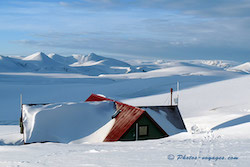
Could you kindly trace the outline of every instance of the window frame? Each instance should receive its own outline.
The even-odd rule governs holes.
[[[147,125],[139,125],[138,130],[138,135],[139,137],[144,136],[148,136],[149,134],[149,126]],[[146,134],[142,133],[144,134],[141,134],[141,130],[139,129],[142,127],[146,127]]]

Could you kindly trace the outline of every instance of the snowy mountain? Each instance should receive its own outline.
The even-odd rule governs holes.
[[[87,55],[74,55],[66,57],[54,53],[47,55],[42,52],[38,52],[33,54],[22,59],[18,58],[1,56],[0,61],[0,71],[9,72],[25,72],[54,73],[58,72],[63,73],[75,73],[87,75],[92,76],[106,75],[113,74],[140,73],[145,72],[152,72],[156,70],[160,70],[168,72],[175,70],[175,67],[181,67],[182,71],[182,75],[203,75],[200,71],[204,72],[207,71],[207,75],[210,70],[220,71],[224,71],[226,70],[234,72],[242,72],[249,73],[249,62],[235,67],[229,67],[235,63],[226,62],[219,60],[212,60],[190,61],[167,61],[163,60],[149,61],[139,61],[135,62],[131,61],[133,65],[127,64],[129,63],[123,61],[105,57],[94,54],[96,53],[91,53]],[[194,72],[189,72],[192,68]]]
[[[67,66],[55,61],[42,52],[39,52],[35,53],[22,59],[24,61],[22,62],[25,67],[31,70],[39,72],[66,72],[71,71],[69,67],[67,67]]]
[[[111,58],[107,58],[102,56],[96,55],[95,53],[91,53],[89,54],[84,56],[82,55],[73,55],[74,58],[78,60],[79,61],[75,63],[71,66],[85,66],[98,65],[98,64],[107,66],[111,67],[113,66],[124,67],[128,67],[131,65],[122,61]]]
[[[231,65],[228,63],[224,62],[220,60],[202,60],[201,63],[212,66],[216,66],[222,68],[229,68]]]
[[[129,72],[129,70],[131,67],[131,65],[125,62],[111,58],[108,58],[94,54],[95,53],[91,53],[88,55],[73,55],[73,57],[78,61],[70,65],[72,68],[76,69],[82,73],[85,74],[90,75],[94,75],[94,76],[102,74],[123,74]],[[139,70],[135,71],[138,72],[139,72]]]
[[[111,58],[108,58],[91,53],[88,55],[74,55],[67,57],[62,56],[54,53],[47,55],[42,52],[38,52],[26,57],[21,59],[2,56],[0,58],[0,71],[11,72],[45,72],[52,73],[56,72],[73,73],[78,73],[86,75],[95,76],[102,74],[122,74],[130,72],[132,68],[134,72],[138,72],[143,71],[136,68],[125,62]]]
[[[22,64],[20,59],[13,58],[9,57],[3,56],[0,55],[0,71],[3,72],[7,72],[20,71],[24,71],[25,69],[23,64]]]
[[[37,52],[33,54],[22,59],[24,60],[31,61],[35,61],[39,62],[48,63],[52,62],[50,58],[45,54],[42,52]]]

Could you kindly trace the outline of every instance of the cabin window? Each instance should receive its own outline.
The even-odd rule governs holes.
[[[147,136],[148,134],[148,126],[146,125],[142,125],[144,126],[139,126],[139,136]]]

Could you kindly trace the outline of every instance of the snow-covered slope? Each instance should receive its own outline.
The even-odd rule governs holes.
[[[227,128],[237,127],[239,131],[237,131],[237,136],[232,133],[223,134],[227,138],[233,138],[250,136],[249,129],[245,127],[245,123],[249,125],[250,121],[250,117],[248,116],[250,111],[250,88],[249,84],[250,80],[250,76],[249,75],[242,77],[203,85],[183,90],[179,92],[180,99],[179,100],[179,107],[185,122],[190,133],[191,132],[198,133],[211,131],[211,129],[216,130],[221,130]],[[145,105],[156,105],[158,106],[166,104],[166,100],[171,94],[161,94],[159,95],[151,96],[125,100],[123,102],[133,105],[140,106]],[[174,97],[176,97],[177,93],[174,93]]]
[[[123,74],[129,72],[131,67],[128,63],[118,60],[110,58],[103,57],[95,54],[93,53],[88,54],[90,55],[73,55],[73,57],[78,61],[70,65],[72,67],[75,69],[76,69],[82,73],[89,75],[111,74]]]
[[[122,61],[111,58],[107,58],[102,56],[96,55],[95,53],[91,53],[89,54],[84,56],[80,55],[74,55],[72,56],[78,60],[79,61],[75,63],[71,66],[88,66],[101,64],[99,65],[105,65],[110,67],[114,66],[115,67],[127,67],[131,66],[129,64]]]
[[[22,59],[25,60],[32,61],[36,61],[45,63],[49,63],[49,64],[54,61],[51,61],[51,60],[47,55],[42,52],[37,52],[33,54]]]
[[[57,62],[58,62],[65,65],[70,65],[78,61],[77,59],[76,59],[72,56],[66,57],[53,53],[49,54],[48,57],[49,57]]]
[[[230,72],[218,67],[212,67],[195,62],[191,61],[168,61],[170,62],[163,63],[158,66],[155,70],[151,70],[145,73],[130,73],[126,75],[121,74],[119,75],[101,75],[101,77],[125,78],[133,79],[138,78],[153,78],[166,77],[166,76],[175,78],[175,80],[179,80],[175,77],[180,77],[180,78],[184,77],[188,79],[188,76],[193,77],[201,77],[199,78],[205,77],[208,79],[211,77],[221,76],[222,77],[228,77],[230,78],[235,77],[240,75],[242,75],[234,72]]]
[[[25,70],[24,66],[21,62],[20,59],[13,58],[9,57],[3,56],[0,55],[0,71],[3,72],[8,72],[19,71],[23,71]]]
[[[242,64],[228,69],[230,71],[241,72],[250,73],[250,62],[247,62]]]

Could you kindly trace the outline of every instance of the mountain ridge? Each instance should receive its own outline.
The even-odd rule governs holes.
[[[162,63],[158,63],[158,60],[152,62],[148,64],[141,63],[132,65],[126,62],[112,58],[101,56],[94,53],[89,53],[88,55],[74,54],[71,56],[66,57],[55,53],[51,53],[47,55],[42,52],[37,52],[23,58],[19,58],[4,56],[0,56],[0,72],[27,72],[58,73],[75,73],[87,75],[92,76],[97,76],[105,74],[123,74],[130,73],[147,72],[159,69],[167,69],[165,71],[169,71],[171,67],[175,67],[182,66],[186,68],[202,68],[206,69],[222,71],[227,71],[243,73],[250,73],[250,61],[236,66],[229,63],[221,60],[208,60],[184,61],[178,60],[174,61],[162,61]]]

